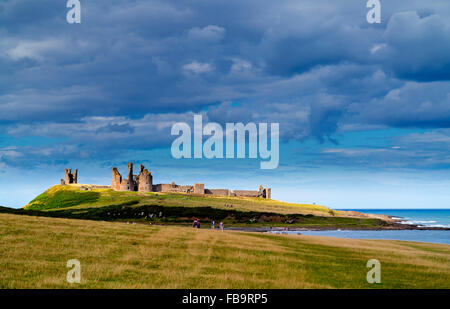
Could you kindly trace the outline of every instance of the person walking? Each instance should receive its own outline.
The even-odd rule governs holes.
[[[221,231],[223,232],[224,230],[224,226],[223,222],[220,222],[219,226]]]
[[[211,224],[211,229],[215,229],[215,221],[213,220]]]

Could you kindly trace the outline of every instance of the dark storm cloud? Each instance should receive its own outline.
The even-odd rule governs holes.
[[[395,14],[391,17],[384,35],[385,45],[381,45],[379,50],[374,52],[375,56],[386,68],[394,71],[396,75],[401,78],[420,81],[450,80],[450,21],[449,16],[442,16],[435,14],[421,14],[416,11],[408,11]]]
[[[56,137],[63,141],[44,152],[21,147],[4,150],[3,158],[34,157],[51,153],[64,159],[71,150],[64,145],[79,145],[73,150],[83,152],[83,156],[104,155],[123,149],[136,149],[168,146],[172,138],[169,133],[171,122],[190,121],[193,112],[203,112],[207,120],[221,122],[280,122],[282,140],[304,140],[310,138],[335,141],[333,136],[337,131],[380,126],[442,128],[449,127],[450,11],[447,1],[398,1],[383,2],[383,24],[367,25],[365,1],[347,0],[343,1],[309,0],[305,1],[235,0],[166,1],[146,0],[82,1],[82,24],[70,25],[65,22],[65,0],[38,1],[7,0],[0,3],[0,123],[4,132],[13,137],[31,136]]]
[[[356,107],[363,123],[384,124],[394,127],[445,128],[450,128],[450,87],[448,82],[436,82],[426,83],[408,82],[400,87],[392,89],[384,96],[380,98],[375,98],[366,104],[365,103],[363,111],[359,106]]]

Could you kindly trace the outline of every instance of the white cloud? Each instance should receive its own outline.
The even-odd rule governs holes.
[[[224,38],[226,31],[226,29],[222,27],[214,25],[209,25],[203,28],[195,27],[189,30],[188,35],[188,39],[193,40],[219,41]]]
[[[4,159],[5,158],[16,158],[22,156],[22,154],[18,151],[18,147],[14,146],[7,146],[9,147],[0,148],[0,160]]]
[[[186,64],[182,66],[183,70],[193,73],[199,74],[204,73],[210,72],[214,69],[212,65],[208,63],[202,63],[197,61],[193,61],[193,62]]]
[[[383,43],[384,44],[377,44],[373,45],[373,46],[370,51],[372,55],[373,54],[374,54],[381,49],[386,47],[387,45]]]
[[[8,56],[17,61],[21,59],[26,58],[37,60],[43,60],[48,52],[52,52],[56,50],[64,49],[64,42],[60,40],[54,39],[46,39],[48,40],[36,41],[22,41],[18,42],[16,46],[12,48],[7,51]]]
[[[250,71],[252,68],[252,64],[248,61],[241,59],[237,58],[233,58],[233,64],[231,68],[231,72],[239,72]]]

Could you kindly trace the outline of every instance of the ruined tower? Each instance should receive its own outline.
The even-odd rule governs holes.
[[[72,170],[70,169],[64,169],[65,172],[64,179],[61,179],[61,184],[64,185],[73,184],[77,184],[77,169],[75,169],[75,171],[72,175]]]
[[[134,182],[133,169],[133,163],[129,162],[128,165],[128,179],[130,186],[134,186]]]
[[[134,184],[132,176],[131,178],[131,182],[130,184],[130,179],[123,179],[117,168],[118,167],[113,167],[112,172],[112,184],[111,188],[114,190],[119,191],[134,191]],[[132,166],[131,169],[132,171]]]
[[[271,188],[265,188],[263,192],[264,192],[264,193],[263,197],[267,199],[271,199]]]
[[[113,167],[112,172],[112,186],[111,186],[113,190],[120,190],[120,185],[122,181],[122,177],[120,173],[118,171],[117,167]]]
[[[138,191],[141,192],[151,192],[152,190],[153,185],[152,180],[152,176],[150,172],[146,169],[145,170],[143,165],[140,165],[140,173],[138,177]]]
[[[133,170],[133,165],[130,161],[130,163],[128,163],[128,175],[127,179],[122,179],[122,176],[119,185],[119,189],[117,190],[124,191],[134,191],[135,187],[134,181]]]

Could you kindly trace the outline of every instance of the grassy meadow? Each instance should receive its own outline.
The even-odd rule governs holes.
[[[182,227],[66,219],[0,214],[0,288],[450,288],[450,246],[444,245],[396,241],[341,239],[296,235],[276,235],[188,228]],[[66,283],[66,262],[70,259],[78,259],[81,263],[81,284]],[[381,263],[381,284],[370,284],[366,283],[367,263],[368,259],[378,259]]]

